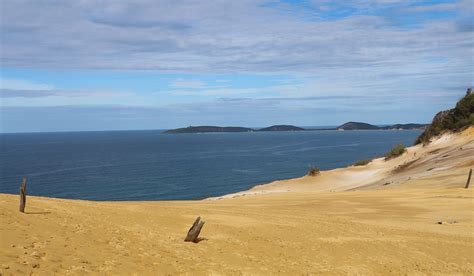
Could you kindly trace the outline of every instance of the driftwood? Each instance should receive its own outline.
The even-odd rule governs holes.
[[[200,241],[199,240],[198,237],[203,226],[205,222],[200,220],[202,219],[199,217],[197,217],[191,228],[190,228],[184,241],[187,242],[192,242],[196,243]]]
[[[19,211],[24,213],[25,208],[26,204],[26,182],[27,178],[25,177],[23,177],[22,182],[20,189],[20,202]]]
[[[469,188],[470,183],[472,174],[472,169],[470,169],[467,181],[465,187],[465,189]]]

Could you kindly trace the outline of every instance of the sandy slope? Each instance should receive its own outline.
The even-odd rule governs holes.
[[[2,275],[19,275],[32,273],[40,275],[63,274],[81,275],[89,272],[114,275],[119,274],[185,273],[194,274],[322,274],[423,274],[442,273],[472,275],[474,267],[474,191],[463,189],[468,167],[473,165],[473,128],[461,135],[447,136],[428,147],[414,147],[403,157],[387,162],[377,160],[365,167],[340,169],[327,172],[318,177],[284,181],[257,187],[252,191],[259,194],[204,201],[142,202],[96,202],[28,197],[27,214],[18,213],[18,195],[0,195],[0,270]],[[187,231],[198,214],[207,222],[201,236],[208,239],[196,244],[182,242]],[[393,171],[396,167],[414,160],[412,165]],[[265,194],[269,191],[292,191]]]

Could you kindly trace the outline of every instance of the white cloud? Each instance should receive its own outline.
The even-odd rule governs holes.
[[[15,90],[41,90],[39,91],[46,90],[53,90],[54,88],[52,85],[34,82],[33,81],[18,79],[13,79],[0,77],[0,88],[2,89]]]
[[[469,12],[470,9],[471,17],[473,11],[474,5],[474,1],[472,0],[462,0],[462,1],[446,3],[428,4],[424,4],[411,6],[404,9],[403,10],[407,12],[434,12],[451,11],[458,10],[461,12]]]
[[[207,87],[207,84],[205,82],[198,80],[189,80],[180,79],[173,81],[170,86],[172,87],[181,88],[191,88],[195,89],[198,88],[202,88]]]
[[[472,34],[460,31],[455,18],[433,21],[421,21],[418,28],[405,28],[381,15],[365,15],[359,12],[355,14],[324,21],[317,16],[310,20],[302,15],[309,11],[283,12],[291,8],[281,3],[272,5],[276,1],[176,1],[170,2],[145,0],[129,2],[103,1],[16,1],[6,0],[2,2],[3,11],[1,23],[2,61],[4,66],[50,68],[152,70],[193,73],[240,72],[287,72],[299,74],[303,72],[321,73],[331,68],[334,74],[341,68],[377,67],[390,72],[393,67],[412,62],[423,63],[426,58],[441,56],[458,62],[464,67],[473,65],[466,58],[472,51]],[[347,1],[335,3],[340,6],[348,6],[363,10],[389,6],[394,8],[405,7],[418,1],[368,0]],[[433,9],[437,5],[424,5]]]
[[[82,97],[108,97],[127,96],[132,95],[132,93],[119,91],[97,90],[79,90],[61,89],[57,88],[52,85],[23,79],[16,79],[0,77],[0,98],[32,98],[55,97],[77,98]]]

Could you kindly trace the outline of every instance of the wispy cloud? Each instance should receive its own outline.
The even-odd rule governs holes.
[[[28,80],[18,79],[13,79],[0,77],[0,88],[2,89],[15,90],[38,90],[45,91],[55,89],[52,85],[34,82]]]
[[[456,20],[419,19],[420,28],[410,29],[394,24],[387,11],[378,13],[371,10],[405,7],[414,10],[424,10],[453,9],[461,13],[466,4],[456,4],[414,5],[419,1],[357,1],[331,2],[338,7],[349,6],[351,12],[341,14],[331,11],[332,18],[325,20],[318,17],[314,20],[307,20],[298,16],[303,10],[286,14],[283,4],[269,5],[275,1],[214,1],[210,2],[194,1],[136,1],[130,2],[84,1],[71,2],[67,1],[15,1],[7,0],[2,2],[1,38],[3,43],[2,62],[4,66],[48,68],[65,68],[155,70],[179,72],[321,72],[325,70],[376,65],[388,71],[395,66],[400,66],[409,62],[422,62],[427,58],[440,55],[458,61],[461,65],[468,66],[464,57],[472,51],[472,38],[456,30]],[[322,6],[328,1],[316,1]],[[48,10],[47,14],[39,11]]]
[[[28,90],[20,89],[22,90],[14,89],[6,89],[0,88],[0,98],[30,98],[53,97],[57,97],[76,98],[105,96],[110,97],[123,96],[134,95],[131,93],[124,92],[106,91],[100,91],[94,90],[90,91],[60,90],[55,89],[47,90]]]
[[[191,89],[202,88],[207,87],[207,84],[205,82],[198,80],[189,80],[179,79],[174,81],[173,81],[170,86],[172,87],[181,88],[193,88]]]
[[[118,96],[126,96],[133,95],[133,93],[117,91],[97,90],[77,90],[59,89],[49,84],[39,83],[21,79],[0,78],[0,98],[31,98],[54,97],[68,97],[66,98],[74,97],[88,97],[107,96],[111,97]]]
[[[445,11],[451,11],[459,8],[461,6],[457,3],[440,3],[442,4],[430,5],[422,5],[409,7],[404,9],[404,11],[411,12],[418,12]]]
[[[435,12],[454,11],[458,11],[462,13],[471,13],[472,14],[474,6],[474,2],[471,0],[463,0],[459,1],[442,3],[429,3],[418,1],[420,3],[416,5],[412,5],[403,9],[403,11],[410,12]]]

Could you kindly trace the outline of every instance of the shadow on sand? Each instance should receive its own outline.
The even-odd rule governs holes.
[[[197,238],[196,241],[192,242],[195,243],[200,243],[202,241],[206,241],[209,239],[207,238]]]
[[[32,214],[30,215],[39,214],[48,214],[52,213],[48,211],[38,212],[26,212],[26,211],[23,213],[28,214]]]

